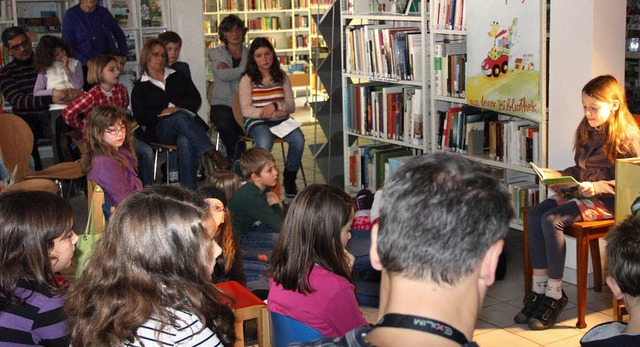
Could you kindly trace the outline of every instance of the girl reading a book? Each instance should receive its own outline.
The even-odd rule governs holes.
[[[527,215],[527,226],[533,270],[532,293],[525,299],[524,307],[513,319],[518,323],[527,323],[532,330],[542,330],[552,327],[556,322],[560,312],[566,306],[568,298],[562,289],[562,282],[566,249],[563,230],[576,222],[601,219],[607,215],[611,218],[614,208],[615,180],[615,162],[617,158],[635,157],[640,155],[640,132],[627,106],[624,88],[612,75],[602,75],[591,80],[582,88],[582,101],[584,116],[576,131],[574,141],[575,161],[576,165],[560,171],[563,176],[572,176],[579,184],[578,191],[583,197],[567,200],[557,195],[547,199],[530,210]],[[601,213],[594,217],[594,206],[599,206]]]
[[[336,337],[367,323],[358,307],[352,275],[353,256],[348,253],[345,248],[350,238],[354,212],[354,203],[350,196],[335,187],[322,184],[312,184],[295,197],[284,220],[272,254],[270,273],[270,289],[268,299],[268,310],[282,314],[309,325],[327,337]]]
[[[295,103],[291,83],[287,75],[280,67],[280,62],[271,43],[266,38],[260,37],[254,39],[250,45],[246,69],[240,81],[239,90],[239,100],[243,116],[245,120],[244,129],[246,133],[254,139],[257,146],[271,150],[276,136],[270,129],[288,119],[290,114],[295,111]],[[304,135],[298,127],[281,138],[289,144],[288,154],[286,158],[283,183],[287,197],[293,197],[297,194],[296,177],[300,166],[304,145]]]

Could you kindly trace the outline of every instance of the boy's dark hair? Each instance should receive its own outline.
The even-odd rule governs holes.
[[[439,153],[414,158],[402,166],[385,185],[382,198],[378,243],[377,248],[383,267],[389,271],[399,273],[406,278],[437,283],[443,282],[453,285],[474,271],[491,245],[504,238],[507,232],[509,222],[513,215],[513,209],[505,185],[489,173],[486,168],[475,162],[458,155]]]
[[[5,29],[2,33],[2,43],[5,47],[5,49],[9,49],[9,41],[12,40],[18,36],[23,35],[29,39],[28,35],[27,34],[24,29],[20,27],[14,26],[15,27],[10,27]]]
[[[242,41],[244,41],[247,33],[249,29],[245,27],[244,23],[238,16],[231,14],[226,17],[220,22],[218,30],[219,38],[224,44],[228,44],[228,40],[226,38],[226,33],[232,30],[236,27],[242,29]]]
[[[260,175],[261,172],[266,165],[271,162],[275,162],[275,158],[271,152],[261,147],[255,146],[243,153],[239,162],[241,171],[243,176],[243,180],[250,180],[252,174]]]
[[[182,40],[180,36],[176,32],[170,31],[166,31],[158,35],[158,39],[162,41],[165,45],[168,43],[176,43],[182,46]]]
[[[43,35],[40,39],[36,48],[34,59],[34,69],[39,73],[44,73],[53,65],[56,60],[56,48],[61,48],[69,58],[73,57],[71,49],[61,38],[51,35]]]
[[[624,221],[604,237],[607,242],[606,249],[609,272],[611,276],[617,283],[622,293],[635,297],[640,295],[640,218],[633,216],[629,216]]]

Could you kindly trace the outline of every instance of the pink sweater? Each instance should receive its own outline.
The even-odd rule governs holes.
[[[309,279],[311,287],[317,290],[310,294],[304,295],[300,293],[283,289],[281,285],[277,284],[271,278],[267,307],[270,311],[286,315],[304,323],[319,331],[326,337],[335,337],[342,336],[357,327],[368,324],[359,309],[355,296],[354,286],[346,279],[319,266],[314,266]]]

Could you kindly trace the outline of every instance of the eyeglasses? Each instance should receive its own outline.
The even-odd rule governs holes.
[[[31,43],[29,40],[30,39],[26,39],[21,42],[15,45],[9,47],[8,49],[12,51],[18,50],[19,48],[28,49],[26,48],[30,47]]]
[[[150,54],[154,57],[159,57],[166,58],[167,56],[167,54],[163,53],[154,52]]]
[[[126,132],[126,127],[123,123],[122,125],[120,125],[112,127],[105,129],[105,133],[112,135],[116,135],[123,134]]]

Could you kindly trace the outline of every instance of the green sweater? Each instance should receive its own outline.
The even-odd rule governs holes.
[[[257,225],[263,224],[277,232],[279,231],[283,216],[283,212],[279,204],[269,205],[265,196],[265,192],[261,191],[253,182],[248,182],[234,192],[229,202],[229,207],[232,218],[233,231],[239,237],[249,232],[255,232]]]

